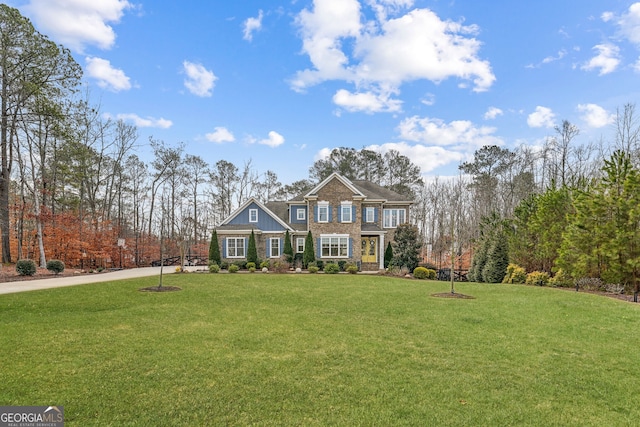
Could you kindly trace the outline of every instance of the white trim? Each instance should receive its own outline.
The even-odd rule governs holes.
[[[302,221],[306,220],[306,209],[302,208],[298,208],[297,210],[296,208],[296,220],[298,221]]]
[[[383,228],[397,228],[401,224],[405,223],[407,220],[407,214],[406,209],[402,208],[386,208],[382,211],[383,216],[382,220]],[[402,221],[399,217],[399,215],[396,215],[396,223],[397,224],[393,225],[393,217],[391,211],[396,211],[400,212],[401,211],[403,212],[403,216]],[[386,221],[386,213],[389,212],[391,216],[390,217],[390,221],[388,224]]]
[[[304,251],[305,246],[306,238],[302,237],[297,237],[296,240],[296,245],[295,247],[296,253],[303,253]],[[299,250],[301,246],[301,248],[303,249],[301,250]],[[300,242],[302,242],[302,243],[300,246]]]
[[[374,207],[368,206],[364,208],[365,212],[365,218],[364,223],[369,223],[367,224],[375,223],[375,211],[376,207]],[[371,211],[371,220],[369,220],[369,211]]]
[[[321,223],[328,223],[329,221],[329,212],[330,206],[328,201],[321,201],[317,203],[317,211],[318,215],[316,219],[315,218],[316,222]],[[326,209],[326,219],[322,220],[320,219],[321,215],[320,214],[320,210],[321,208]]]
[[[280,238],[272,238],[270,239],[269,240],[269,258],[279,258],[281,250],[280,245]],[[273,255],[274,246],[274,242],[276,242],[277,250],[277,255]]]
[[[251,203],[255,203],[256,205],[271,217],[275,220],[287,230],[294,231],[294,229],[267,208],[260,202],[256,199],[252,197],[243,204],[231,214],[231,215],[221,222],[221,226],[228,224],[250,205]]]
[[[317,197],[317,192],[329,182],[334,178],[336,178],[353,192],[355,196],[354,197],[362,198],[366,198],[366,196],[354,186],[352,182],[346,178],[342,176],[336,172],[334,172],[319,184],[310,191],[304,196],[305,199],[310,198]]]
[[[350,235],[346,234],[322,234],[319,236],[320,242],[320,258],[325,259],[337,259],[339,258],[344,259],[349,258],[350,246]],[[339,255],[341,246],[341,239],[346,239],[346,255]],[[337,239],[337,247],[336,247],[338,255],[331,255],[332,244],[331,239]],[[323,255],[324,246],[323,244],[325,239],[329,239],[329,247],[328,245],[329,255]]]
[[[241,259],[246,258],[246,253],[247,249],[245,243],[245,237],[226,237],[226,258],[233,259]],[[235,251],[235,255],[231,256],[229,253],[230,246],[229,244],[230,240],[234,240],[235,242],[234,246]],[[243,253],[242,255],[237,255],[238,253],[238,248],[237,243],[238,241],[242,241],[242,245]]]
[[[352,209],[353,209],[353,203],[351,202],[346,202],[342,201],[340,205],[340,222],[343,223],[353,223],[354,221]],[[344,215],[346,206],[348,209],[349,221],[346,221]]]
[[[249,209],[249,223],[257,223],[258,221],[258,209]],[[255,220],[252,219],[252,215],[255,214]]]

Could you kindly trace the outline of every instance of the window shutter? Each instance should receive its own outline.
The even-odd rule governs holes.
[[[332,222],[332,206],[330,205],[328,205],[328,222]]]
[[[248,253],[248,242],[249,238],[245,238],[244,241],[244,258],[246,258]]]
[[[227,253],[227,247],[226,242],[227,244],[227,240],[228,239],[224,238],[222,240],[222,253],[223,251],[222,257],[224,258],[228,258]]]
[[[267,238],[265,239],[266,243],[266,257],[269,258],[270,258],[270,253],[271,239],[269,238]]]
[[[349,243],[348,254],[349,258],[352,258],[353,254],[353,238],[349,238]]]
[[[379,210],[378,208],[374,208],[374,222],[378,223],[379,219]]]
[[[314,222],[318,222],[318,206],[317,203],[314,207]]]
[[[339,206],[338,211],[338,221],[339,223],[342,222],[342,206]]]
[[[352,222],[356,222],[356,206],[352,206]]]
[[[317,239],[317,258],[321,258],[321,240],[322,240],[319,236]]]
[[[280,257],[283,253],[283,249],[284,249],[283,245],[284,239],[282,238],[280,238],[279,247],[279,255]]]

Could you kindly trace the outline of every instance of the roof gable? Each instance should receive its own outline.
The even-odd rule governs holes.
[[[317,197],[318,192],[329,183],[333,180],[337,179],[351,191],[352,191],[355,197],[364,199],[366,197],[351,181],[335,172],[334,172],[305,195],[304,198],[305,199]]]
[[[266,231],[286,230],[284,229],[293,230],[289,225],[256,199],[254,198],[250,198],[219,225],[221,226],[232,225],[246,225],[250,226],[255,225],[259,229]],[[258,209],[258,221],[252,224],[249,220],[249,209]]]

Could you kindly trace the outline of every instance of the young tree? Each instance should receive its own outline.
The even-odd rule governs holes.
[[[220,266],[221,262],[221,257],[217,234],[217,230],[213,229],[211,239],[209,247],[209,263],[215,263]]]
[[[303,267],[306,268],[310,265],[308,264],[315,262],[315,256],[314,243],[311,231],[309,231],[306,237],[304,250],[303,255]]]
[[[285,256],[286,262],[290,264],[293,262],[294,255],[290,235],[288,230],[286,230],[285,234],[284,243],[284,247],[283,252]]]
[[[383,264],[385,269],[390,267],[391,263],[393,259],[393,251],[392,247],[391,242],[388,242],[384,255],[384,264]]]
[[[418,266],[421,244],[419,240],[419,233],[416,226],[409,224],[401,224],[396,229],[394,235],[394,241],[392,245],[393,251],[393,256],[392,265],[400,268],[405,267],[410,271],[412,271]]]
[[[258,258],[256,244],[254,231],[252,229],[249,239],[247,251],[247,262],[251,262],[257,265],[258,263]]]
[[[501,226],[492,237],[487,255],[487,260],[482,272],[483,281],[487,283],[501,283],[506,273],[509,262],[508,253],[508,246],[505,234]]]

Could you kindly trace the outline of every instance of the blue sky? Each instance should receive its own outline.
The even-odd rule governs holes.
[[[258,172],[275,171],[283,184],[307,177],[312,163],[335,147],[369,148],[383,152],[392,148],[411,158],[427,176],[455,175],[459,164],[471,158],[475,150],[490,143],[512,148],[522,145],[539,146],[564,119],[580,127],[577,143],[612,141],[615,112],[627,103],[636,103],[640,95],[640,2],[613,0],[516,1],[512,0],[305,0],[237,1],[13,0],[6,2],[31,19],[37,30],[69,48],[81,66],[94,103],[100,103],[103,114],[137,124],[139,132],[138,155],[150,160],[149,136],[173,145],[184,141],[187,153],[199,155],[212,165],[222,158],[241,167],[249,161]]]

